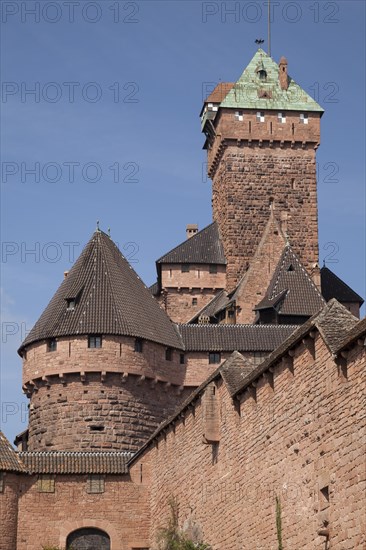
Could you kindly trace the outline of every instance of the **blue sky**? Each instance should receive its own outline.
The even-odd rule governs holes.
[[[25,333],[36,321],[95,228],[98,219],[103,230],[111,229],[111,235],[147,285],[155,281],[155,260],[185,238],[186,223],[198,223],[200,228],[211,222],[211,184],[203,177],[205,156],[199,118],[204,92],[219,81],[236,81],[256,50],[255,39],[267,37],[266,2],[141,1],[55,2],[2,1],[2,80],[2,220],[1,231],[2,361],[1,366],[2,428],[10,439],[26,427],[26,401],[21,392],[21,362],[16,352]],[[326,109],[322,122],[322,142],[318,151],[319,231],[320,260],[365,297],[365,42],[365,2],[349,1],[273,2],[272,57],[277,61],[283,54],[288,58],[290,75]]]

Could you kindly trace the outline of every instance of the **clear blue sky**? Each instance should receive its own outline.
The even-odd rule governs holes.
[[[219,81],[236,81],[256,50],[255,39],[267,36],[266,2],[141,1],[57,2],[24,2],[2,1],[2,171],[2,362],[1,366],[2,428],[10,439],[26,427],[26,402],[21,392],[21,362],[16,352],[25,333],[36,321],[57,288],[73,257],[79,254],[100,220],[102,230],[112,229],[110,233],[147,285],[155,281],[155,259],[184,239],[186,223],[198,223],[200,228],[211,222],[211,184],[203,179],[205,156],[199,118],[203,91]],[[322,144],[318,151],[319,171],[319,236],[321,264],[326,256],[337,261],[326,265],[365,297],[365,42],[365,1],[330,1],[273,2],[272,57],[277,60],[283,55],[288,58],[290,75],[326,109],[322,122]],[[36,178],[28,171],[36,166]],[[229,15],[236,4],[240,11]]]

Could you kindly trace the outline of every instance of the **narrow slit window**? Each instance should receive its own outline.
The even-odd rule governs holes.
[[[165,352],[165,357],[166,361],[171,361],[172,359],[172,350],[171,348],[167,348]]]
[[[143,349],[143,340],[139,338],[137,338],[135,339],[134,350],[135,352],[142,353]]]

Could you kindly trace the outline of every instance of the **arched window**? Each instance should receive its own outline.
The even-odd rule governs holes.
[[[110,539],[109,535],[105,532],[99,529],[93,528],[82,528],[71,532],[67,538],[66,546],[67,550],[110,550]]]

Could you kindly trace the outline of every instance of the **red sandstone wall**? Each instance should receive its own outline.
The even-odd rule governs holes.
[[[32,392],[29,416],[29,450],[123,450],[135,451],[152,433],[163,420],[168,417],[186,396],[186,392],[175,386],[171,386],[146,379],[141,381],[138,377],[129,375],[124,383],[118,374],[107,374],[102,383],[100,373],[87,373],[86,382],[82,382],[79,375],[66,375],[66,385],[56,378],[52,378],[49,384],[40,383],[38,391]]]
[[[165,361],[165,346],[147,341],[143,341],[143,352],[139,353],[134,351],[134,338],[117,336],[102,336],[102,349],[88,349],[88,340],[87,335],[82,336],[69,338],[63,337],[57,339],[57,351],[47,352],[47,343],[44,341],[34,344],[27,349],[26,358],[23,362],[23,384],[43,377],[65,373],[105,371],[122,373],[129,373],[170,382],[178,385],[182,384],[185,375],[184,366],[180,365],[180,351],[173,351],[172,361]]]
[[[23,477],[22,494],[19,503],[18,545],[1,546],[2,550],[38,550],[44,545],[55,546],[65,548],[66,539],[69,533],[81,527],[94,527],[106,531],[111,539],[111,550],[130,550],[134,548],[148,548],[149,526],[149,510],[147,492],[149,477],[148,468],[131,474],[132,480],[127,476],[107,476],[105,482],[105,492],[101,494],[87,494],[86,489],[86,475],[61,475],[55,477],[55,493],[37,493],[37,476]]]
[[[320,120],[318,114],[309,113],[309,124],[300,124],[299,113],[286,113],[287,119],[285,124],[278,123],[277,112],[265,112],[265,123],[256,122],[255,112],[245,112],[243,121],[235,121],[234,110],[222,112],[216,128],[217,136],[212,148],[208,154],[208,172],[213,181],[213,218],[218,222],[227,262],[227,290],[232,290],[244,272],[258,245],[268,219],[268,210],[270,201],[274,201],[276,211],[288,213],[287,231],[291,244],[308,270],[318,261],[318,237],[315,150],[320,138]]]
[[[0,515],[1,519],[0,524],[0,550],[16,550],[17,529],[18,507],[19,476],[12,473],[6,472],[4,475],[4,488],[3,492],[0,492]]]
[[[340,376],[338,370],[321,338],[317,336],[315,346],[315,360],[301,343],[294,359],[294,374],[282,364],[275,367],[273,389],[267,378],[262,378],[257,388],[256,401],[252,392],[247,392],[239,407],[229,396],[224,385],[220,383],[217,392],[220,403],[221,426],[220,443],[205,444],[202,437],[204,430],[201,403],[194,408],[148,452],[152,465],[152,530],[151,539],[153,549],[157,529],[166,522],[169,512],[167,502],[171,495],[177,496],[180,504],[180,524],[194,522],[205,541],[211,544],[214,550],[278,550],[276,524],[276,496],[280,498],[283,548],[287,550],[362,549],[366,543],[366,530],[364,510],[365,472],[364,446],[365,422],[362,399],[365,389],[365,351],[359,346],[349,357],[347,382]],[[328,547],[317,531],[329,520],[330,538]],[[329,503],[320,490],[326,486],[329,491]]]
[[[190,264],[190,271],[181,273],[181,266],[174,264],[164,264],[162,267],[162,287],[178,287],[204,289],[221,289],[225,288],[225,277],[226,265],[217,265],[217,273],[215,274],[209,272],[209,265],[197,264]]]
[[[165,291],[165,295],[162,301],[160,301],[161,306],[165,309],[170,318],[177,323],[186,323],[206,305],[210,302],[219,291],[204,289],[201,291],[197,289],[190,292],[187,288],[183,289],[167,288]],[[195,297],[197,300],[197,305],[193,305],[192,301]]]

